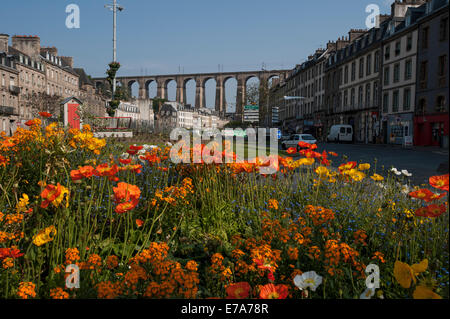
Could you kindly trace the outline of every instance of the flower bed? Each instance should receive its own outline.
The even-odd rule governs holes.
[[[448,175],[431,177],[427,188],[409,185],[409,172],[394,170],[387,176],[377,174],[376,169],[365,163],[347,162],[334,171],[329,167],[336,153],[316,153],[314,145],[301,145],[300,160],[278,157],[277,174],[261,176],[260,169],[269,163],[262,157],[254,163],[207,164],[174,164],[169,158],[171,149],[135,145],[127,146],[95,138],[88,125],[81,130],[64,130],[55,123],[43,127],[40,118],[28,122],[29,130],[19,129],[13,137],[0,136],[0,297],[8,298],[318,298],[448,298]],[[380,277],[379,287],[368,289],[366,281],[370,264],[378,266]],[[188,157],[204,149],[189,150]],[[296,153],[296,149],[289,149],[288,154]],[[77,271],[82,279],[76,282]],[[222,145],[229,151],[230,145]]]

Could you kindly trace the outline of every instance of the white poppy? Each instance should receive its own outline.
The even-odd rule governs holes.
[[[301,275],[297,275],[294,279],[294,284],[301,290],[308,288],[309,288],[313,291],[315,291],[318,286],[322,283],[322,277],[318,275],[315,271],[312,271],[304,273]]]
[[[398,176],[402,174],[402,173],[395,168],[392,168],[391,171]]]
[[[406,170],[402,170],[401,173],[406,176],[409,177],[411,177],[413,175]]]
[[[360,295],[360,299],[371,299],[375,294],[375,289],[373,288],[368,288]]]
[[[401,188],[401,192],[406,195],[410,193],[412,190],[409,186],[405,184],[405,186],[404,184]]]
[[[137,154],[138,155],[145,155],[146,151],[145,149],[142,149],[138,151]]]
[[[129,153],[122,153],[120,156],[121,159],[128,159],[129,155],[130,157]]]

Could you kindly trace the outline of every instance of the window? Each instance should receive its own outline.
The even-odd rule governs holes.
[[[418,112],[418,113],[423,114],[425,113],[426,107],[426,100],[427,99],[423,98],[419,101]]]
[[[390,56],[390,47],[388,44],[385,49],[385,60],[389,60]]]
[[[370,105],[371,89],[370,83],[369,82],[366,86],[366,97],[365,95],[366,99],[365,99],[366,101],[366,107],[369,107]]]
[[[422,63],[421,61],[419,78],[420,82],[420,88],[422,89],[426,88],[427,84],[427,69],[428,63],[427,61],[423,61]]]
[[[361,58],[359,61],[359,78],[362,78],[364,75],[364,58]]]
[[[444,41],[448,39],[448,26],[449,20],[448,22],[448,17],[444,17],[446,18],[442,18],[440,22],[440,41]]]
[[[421,43],[422,49],[427,49],[428,47],[428,39],[429,31],[429,27],[424,27],[422,31],[422,39]]]
[[[373,97],[374,106],[378,106],[378,82],[374,82]]]
[[[439,112],[443,112],[447,111],[445,109],[445,97],[443,96],[438,96],[437,100],[436,101],[436,111]]]
[[[445,76],[446,66],[447,55],[443,55],[439,57],[438,64],[438,75],[441,76]]]
[[[407,60],[405,63],[405,80],[407,80],[411,79],[412,73],[412,60]]]
[[[399,82],[400,78],[400,64],[395,64],[394,67],[394,71],[393,82],[395,83]]]
[[[358,96],[358,107],[362,107],[363,101],[363,87],[361,86],[359,87]]]
[[[374,72],[378,72],[379,70],[380,56],[379,51],[377,51],[375,52],[374,61]]]
[[[390,71],[389,73],[390,69],[388,65],[386,68],[385,66],[384,73],[384,85],[389,85],[389,81],[390,73],[389,75]]]
[[[370,53],[367,57],[366,66],[366,74],[367,76],[371,74],[371,55]]]
[[[356,77],[356,62],[353,62],[351,66],[351,81],[354,81]]]
[[[401,55],[400,54],[401,46],[401,42],[399,41],[397,41],[395,45],[395,56]]]
[[[343,103],[344,107],[348,106],[348,90],[345,90],[344,93],[344,99]]]
[[[351,105],[354,106],[355,104],[355,90],[353,87],[351,90]]]
[[[399,111],[399,91],[397,90],[398,91],[394,91],[393,94],[392,111],[393,113],[394,111],[394,113]]]
[[[406,50],[409,51],[412,49],[412,35],[408,35],[407,39],[407,43]]]
[[[410,110],[411,104],[411,89],[407,88],[404,90],[403,105],[403,110],[406,111]]]
[[[345,66],[344,75],[344,83],[347,84],[348,82],[348,65]]]
[[[388,112],[388,106],[389,98],[389,94],[387,93],[386,92],[383,96],[383,112],[386,113]]]

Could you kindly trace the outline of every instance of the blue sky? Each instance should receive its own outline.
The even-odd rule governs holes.
[[[300,63],[317,48],[325,46],[327,42],[346,34],[350,28],[365,28],[366,6],[372,3],[380,5],[381,13],[389,13],[390,0],[347,0],[343,1],[327,0],[316,1],[290,0],[271,1],[267,0],[194,0],[190,1],[176,0],[155,1],[151,0],[122,0],[118,2],[126,9],[118,14],[118,60],[123,65],[118,75],[167,74],[178,73],[180,68],[186,73],[217,72],[219,64],[223,65],[223,71],[260,70],[263,62],[268,69],[291,68]],[[75,67],[82,67],[93,76],[103,76],[107,65],[112,59],[112,12],[103,7],[112,0],[42,0],[38,1],[14,1],[2,2],[0,13],[0,32],[12,35],[40,35],[42,46],[57,46],[60,55],[74,56]],[[64,8],[72,2],[80,7],[81,24],[79,29],[66,29],[65,22],[67,15]],[[207,102],[212,103],[214,82],[207,85]],[[192,84],[188,86],[188,102],[193,99]],[[233,98],[233,93],[229,92],[226,99]],[[173,96],[173,84],[168,94]]]

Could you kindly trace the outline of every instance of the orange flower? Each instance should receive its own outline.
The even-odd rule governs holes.
[[[356,167],[357,165],[357,163],[355,162],[349,162],[347,163],[341,164],[338,169],[339,169],[340,172],[347,170],[350,170]]]
[[[334,152],[328,152],[329,155],[336,157],[338,156],[338,154]]]
[[[286,285],[280,284],[275,286],[275,285],[270,283],[261,287],[260,294],[260,298],[263,299],[285,299],[288,295],[288,288]]]
[[[308,148],[308,150],[311,146],[311,144],[301,141],[298,143],[298,147],[299,146],[302,148]]]
[[[233,284],[232,284],[226,288],[227,295],[227,299],[246,299],[248,298],[250,293],[251,287],[248,282],[241,282]]]
[[[42,117],[48,118],[52,116],[52,114],[47,112],[39,112],[38,114]]]
[[[115,201],[118,205],[115,210],[119,214],[121,214],[131,210],[137,206],[138,202],[141,192],[138,186],[128,184],[123,182],[119,182],[117,187],[113,187]]]
[[[439,189],[444,190],[448,192],[449,190],[449,174],[445,174],[447,175],[437,176],[433,176],[429,178],[429,182],[432,187]]]
[[[286,152],[291,155],[296,153],[297,152],[296,148],[292,147],[291,147],[287,149]]]
[[[278,201],[275,199],[270,199],[268,202],[268,207],[269,209],[273,209],[278,210]]]
[[[52,204],[57,208],[63,199],[65,194],[69,195],[69,190],[63,186],[61,186],[58,182],[57,185],[47,185],[45,189],[42,191],[41,196],[44,201],[41,204],[41,208],[47,208],[50,203],[54,203]],[[66,207],[67,205],[68,207],[68,201],[67,203]]]
[[[142,226],[144,223],[144,221],[140,219],[136,219],[137,228],[138,227],[142,227]]]

